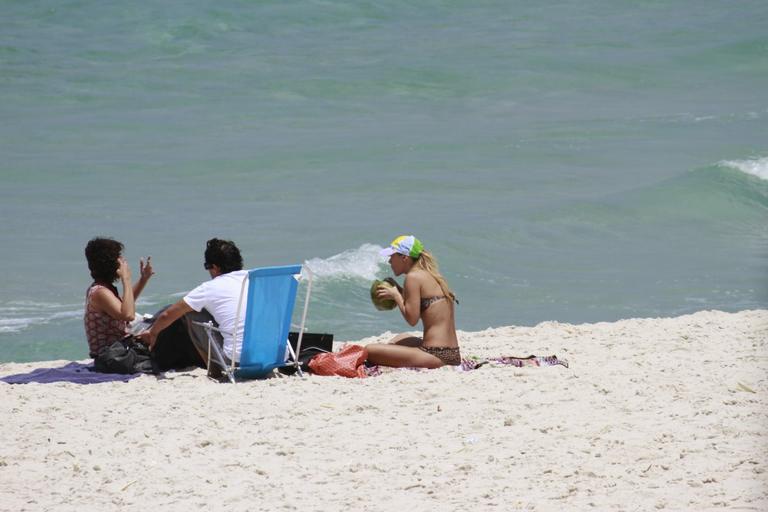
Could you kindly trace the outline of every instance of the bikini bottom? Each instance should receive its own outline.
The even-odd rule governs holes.
[[[433,347],[419,346],[418,348],[423,351],[440,359],[444,364],[449,365],[456,366],[461,364],[460,347]]]

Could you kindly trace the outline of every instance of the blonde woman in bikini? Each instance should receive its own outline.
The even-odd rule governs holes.
[[[424,329],[422,338],[406,334],[399,334],[387,344],[367,344],[369,362],[385,366],[437,368],[446,365],[459,365],[461,361],[455,326],[454,307],[457,302],[444,277],[439,273],[437,264],[433,256],[425,250],[421,242],[412,235],[397,237],[381,254],[389,257],[389,263],[395,275],[405,274],[404,287],[381,288],[377,293],[378,297],[392,299],[409,325],[414,326],[421,320]]]

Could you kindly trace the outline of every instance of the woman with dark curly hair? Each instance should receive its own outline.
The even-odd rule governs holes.
[[[85,332],[89,347],[89,357],[96,357],[100,349],[128,335],[128,323],[135,318],[135,302],[148,281],[154,273],[150,257],[140,259],[140,277],[132,286],[130,266],[122,256],[123,244],[113,239],[97,237],[89,241],[85,249],[85,254],[93,281],[86,292],[84,319]],[[114,284],[119,278],[122,284],[123,296],[120,296]]]

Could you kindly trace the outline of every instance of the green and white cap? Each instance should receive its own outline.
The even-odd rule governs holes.
[[[404,235],[396,238],[391,242],[390,246],[382,250],[380,254],[387,257],[396,253],[405,255],[415,259],[419,257],[424,250],[423,244],[413,235]]]

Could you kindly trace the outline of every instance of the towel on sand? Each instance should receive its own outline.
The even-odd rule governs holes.
[[[526,357],[508,356],[503,356],[487,359],[481,359],[473,357],[466,358],[462,358],[460,365],[453,367],[458,371],[472,371],[486,365],[493,366],[536,367],[553,366],[560,365],[568,368],[568,364],[567,360],[558,359],[556,355],[544,356],[539,356],[531,355]],[[400,370],[404,368],[391,368],[380,366],[362,366],[358,376],[363,377],[368,377],[377,376],[393,370]],[[409,370],[427,370],[423,368],[405,368]]]
[[[37,368],[28,373],[12,375],[0,378],[0,381],[10,384],[43,383],[66,382],[78,384],[91,384],[107,382],[125,382],[143,374],[113,374],[101,373],[93,371],[93,366],[77,362],[71,362],[61,367],[55,368]]]

